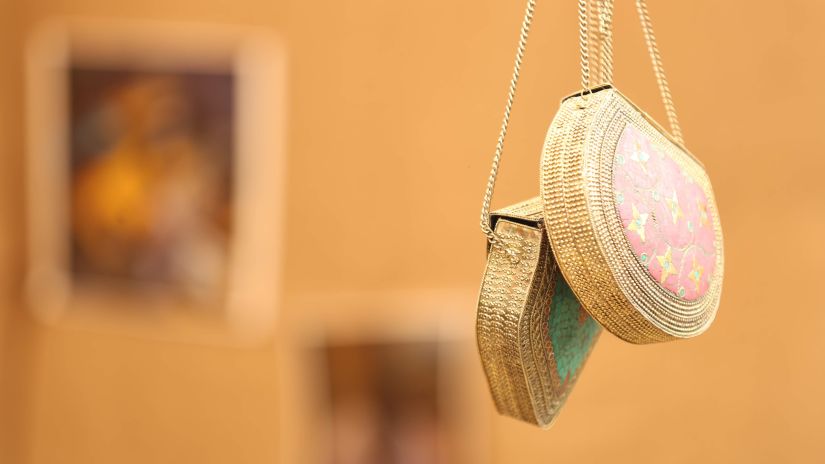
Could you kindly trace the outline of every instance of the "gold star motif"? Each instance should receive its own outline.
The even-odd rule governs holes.
[[[702,200],[697,200],[697,205],[699,210],[700,216],[700,225],[708,225],[709,220],[708,219],[707,204],[701,201]]]
[[[670,210],[671,214],[674,224],[678,221],[679,218],[683,217],[683,212],[679,205],[678,197],[675,190],[671,198],[665,198],[667,205]]]
[[[660,256],[655,256],[662,268],[662,272],[660,282],[662,285],[668,277],[673,274],[676,274],[676,270],[674,265],[672,261],[672,250],[670,246],[668,246],[665,254]]]
[[[649,214],[647,213],[639,213],[635,205],[632,205],[632,209],[633,217],[627,227],[628,230],[636,232],[640,237],[643,243],[645,240],[645,227]]]
[[[634,143],[634,146],[630,156],[631,160],[632,160],[640,164],[641,168],[646,172],[646,164],[650,157],[648,153],[642,149],[641,145],[638,141]]]
[[[699,289],[699,284],[704,271],[704,269],[701,265],[697,263],[695,254],[693,257],[692,271],[689,274],[689,279],[694,282],[696,291],[700,290]]]

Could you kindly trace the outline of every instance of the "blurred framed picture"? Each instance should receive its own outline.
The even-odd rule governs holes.
[[[233,144],[234,73],[230,72],[141,71],[114,66],[87,66],[77,64],[68,70],[69,86],[69,211],[70,271],[72,280],[80,284],[102,284],[137,292],[157,290],[183,300],[188,299],[207,309],[220,303],[220,297],[225,291],[232,226],[234,149]]]
[[[447,344],[434,339],[420,341],[340,343],[331,340],[317,353],[321,374],[325,379],[326,394],[321,397],[316,407],[325,411],[329,417],[327,424],[320,432],[327,436],[320,441],[326,445],[321,462],[333,464],[454,463],[453,438],[440,421],[444,413],[441,407],[442,396],[439,387],[441,380],[439,355],[450,348]]]
[[[482,464],[490,458],[488,425],[493,406],[487,395],[483,373],[478,362],[474,333],[473,314],[455,310],[473,305],[474,293],[421,290],[417,292],[372,292],[368,294],[310,295],[292,300],[290,313],[302,315],[290,321],[291,331],[279,337],[280,369],[281,461],[314,464],[471,464]]]
[[[29,305],[41,319],[50,322],[113,327],[167,337],[216,340],[215,335],[246,341],[264,338],[273,328],[279,297],[281,220],[283,207],[285,79],[285,54],[277,39],[256,31],[186,23],[154,23],[71,19],[44,24],[29,40],[27,50],[29,257],[27,285]]]

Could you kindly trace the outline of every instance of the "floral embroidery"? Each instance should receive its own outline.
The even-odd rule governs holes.
[[[630,155],[630,159],[638,163],[643,170],[646,171],[646,164],[650,157],[649,153],[643,150],[641,144],[638,142],[636,142]]]
[[[707,207],[706,203],[701,201],[697,199],[697,206],[699,210],[700,216],[700,224],[704,226],[708,226],[708,216]]]
[[[674,191],[672,196],[670,198],[666,198],[666,202],[670,210],[671,214],[674,224],[677,223],[679,218],[683,217],[683,213],[681,207],[680,209],[677,193]]]
[[[670,274],[676,274],[675,267],[672,260],[672,250],[669,245],[664,255],[656,257],[658,262],[662,269],[660,280],[662,284],[667,279]]]
[[[639,236],[642,242],[646,241],[645,240],[645,227],[648,217],[648,213],[639,213],[639,212],[634,204],[632,207],[633,216],[631,222],[627,225],[628,230],[636,232]]]
[[[698,292],[700,282],[705,269],[698,263],[694,254],[692,268],[688,276],[692,282],[693,281],[695,285],[695,288]]]
[[[636,128],[629,126],[624,129],[617,147],[613,171],[616,206],[627,240],[640,263],[661,286],[676,295],[691,301],[700,298],[707,292],[716,264],[716,237],[713,227],[713,219],[706,193],[665,150],[658,146]]]

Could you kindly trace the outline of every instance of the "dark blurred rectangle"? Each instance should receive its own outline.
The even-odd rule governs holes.
[[[441,381],[439,356],[440,344],[436,342],[404,342],[396,343],[329,345],[324,350],[326,377],[328,381],[328,406],[323,409],[329,413],[329,451],[324,463],[335,464],[402,464],[447,463],[455,438],[449,435],[442,423],[443,413],[439,403],[443,401],[439,386]]]
[[[232,213],[233,119],[234,93],[232,72],[212,73],[177,71],[149,71],[112,66],[108,67],[74,67],[69,70],[71,198],[71,263],[74,278],[87,283],[105,281],[126,291],[139,291],[151,285],[180,298],[215,304],[224,288]]]

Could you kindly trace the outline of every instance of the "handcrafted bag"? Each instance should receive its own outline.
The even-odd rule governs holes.
[[[551,253],[543,225],[541,199],[535,198],[492,213],[491,222],[499,238],[505,241],[518,259],[498,247],[488,247],[488,258],[480,294],[477,317],[477,339],[482,362],[497,409],[500,413],[547,428],[555,418],[576,381],[579,373],[602,329],[583,309],[560,274]]]
[[[542,200],[538,197],[489,214],[489,207],[521,62],[535,2],[530,0],[526,12],[502,129],[497,145],[493,168],[484,201],[481,223],[489,238],[487,263],[480,292],[477,316],[477,339],[483,366],[497,409],[500,413],[543,427],[549,427],[555,419],[572,389],[601,331],[601,327],[583,309],[557,268],[544,228]],[[609,29],[597,39],[604,50],[609,45],[610,33]]]
[[[721,227],[709,179],[700,163],[685,149],[644,0],[636,2],[672,134],[668,133],[612,86],[612,0],[578,0],[583,91],[564,99],[547,133],[541,164],[541,197],[490,214],[490,206],[535,3],[528,0],[500,133],[482,207],[481,227],[488,239],[488,257],[478,305],[477,335],[482,362],[498,412],[547,427],[558,414],[599,334],[599,328],[581,308],[616,336],[633,343],[649,343],[700,335],[712,322],[718,308],[723,275],[723,248]],[[595,63],[601,85],[590,86],[590,54],[598,57]]]
[[[635,1],[672,133],[668,133],[612,86],[612,0],[597,1],[595,8],[584,0],[579,0],[579,10],[582,86],[584,90],[564,100],[548,131],[541,162],[541,191],[547,235],[560,270],[585,309],[610,332],[632,343],[648,343],[695,336],[705,331],[713,321],[719,304],[723,275],[723,242],[719,218],[710,182],[702,166],[685,148],[644,0]],[[529,0],[523,24],[502,127],[482,209],[482,228],[491,244],[508,250],[490,227],[489,208],[535,1]],[[599,86],[591,87],[591,54],[598,55]],[[598,51],[594,46],[594,37],[600,41]]]
[[[637,7],[672,132],[668,133],[611,85],[610,57],[604,60],[606,85],[590,89],[588,46],[582,45],[582,71],[584,91],[565,99],[548,130],[541,162],[541,193],[548,236],[556,259],[563,274],[586,310],[610,332],[631,343],[648,343],[695,336],[705,331],[713,321],[719,305],[723,274],[723,240],[719,217],[709,179],[701,163],[688,152],[684,145],[644,1],[637,0]]]

